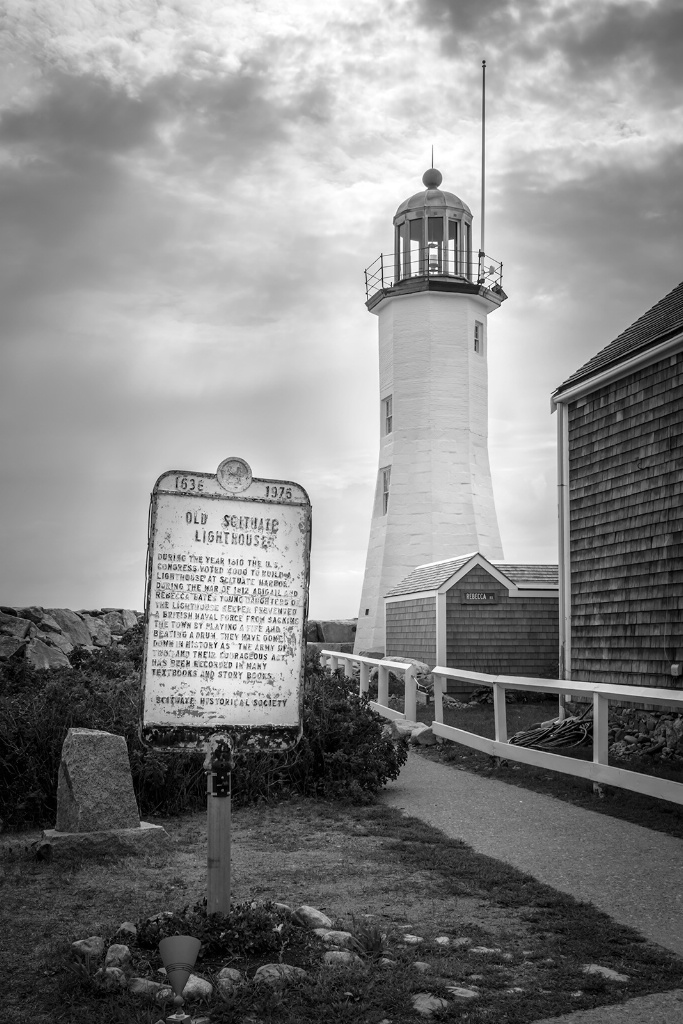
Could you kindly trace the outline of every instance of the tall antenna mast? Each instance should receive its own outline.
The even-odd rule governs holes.
[[[485,83],[486,61],[482,60],[482,128],[481,151],[481,220],[480,229],[481,233],[480,252],[483,256],[485,245]]]

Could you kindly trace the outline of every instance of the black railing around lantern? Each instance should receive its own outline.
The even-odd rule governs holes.
[[[442,245],[434,243],[422,248],[416,248],[411,253],[391,254],[382,254],[365,270],[366,300],[370,300],[378,291],[393,288],[400,283],[407,280],[427,277],[458,281],[484,287],[494,292],[502,292],[502,264],[481,252],[468,261],[463,255],[448,250]]]

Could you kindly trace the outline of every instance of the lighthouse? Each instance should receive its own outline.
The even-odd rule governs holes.
[[[478,551],[489,559],[502,559],[503,555],[495,509],[488,453],[487,317],[507,298],[502,288],[502,265],[472,247],[472,212],[457,195],[441,189],[442,174],[433,166],[423,176],[424,189],[400,204],[394,218],[394,253],[380,256],[366,271],[366,308],[379,318],[379,398],[380,452],[368,548],[354,652],[385,652],[384,595],[419,565]]]

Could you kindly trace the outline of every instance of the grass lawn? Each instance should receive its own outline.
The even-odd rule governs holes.
[[[603,796],[594,794],[592,781],[509,760],[501,761],[464,745],[447,740],[438,746],[418,748],[423,755],[438,762],[479,774],[491,775],[500,780],[626,820],[683,839],[683,806],[610,786],[603,786]],[[444,724],[464,729],[482,736],[494,738],[493,704],[481,704],[472,707],[444,708]],[[558,713],[557,698],[538,703],[508,703],[506,707],[509,738],[516,732],[556,717]],[[645,757],[633,758],[627,761],[617,760],[610,757],[609,763],[615,766],[683,783],[683,760],[662,762],[659,758]],[[592,745],[558,750],[563,756],[592,761]],[[434,715],[433,705],[418,705],[418,720],[431,725]]]
[[[248,982],[235,997],[190,1007],[196,1017],[201,1009],[213,1024],[353,1022],[357,1024],[408,1024],[418,1020],[411,997],[425,991],[448,1001],[436,1020],[517,1024],[683,986],[683,962],[587,904],[579,903],[504,864],[481,855],[423,823],[375,803],[365,808],[304,799],[235,810],[233,818],[233,900],[283,901],[294,908],[304,902],[325,912],[337,926],[359,933],[364,920],[386,935],[384,951],[394,965],[379,966],[370,946],[359,965],[341,968],[322,967],[322,944],[295,942],[281,951],[282,961],[303,965],[311,976],[278,992]],[[205,896],[206,816],[198,813],[162,821],[173,840],[169,853],[107,862],[44,863],[21,853],[33,835],[0,838],[0,903],[3,909],[3,1019],[18,1024],[153,1024],[163,1016],[162,1009],[127,994],[100,994],[85,973],[74,968],[69,943],[97,933],[110,940],[120,923],[182,908]],[[156,951],[133,950],[136,972],[159,980],[160,959]],[[272,953],[266,957],[234,958],[229,962],[251,978],[258,964],[278,959]],[[629,977],[621,983],[582,972],[583,965],[594,963]],[[223,962],[198,960],[197,973],[211,978]],[[473,999],[453,994],[454,986],[474,991]],[[420,945],[406,945],[405,933],[423,937]],[[423,974],[415,962],[429,965]],[[446,935],[449,945],[434,941]]]

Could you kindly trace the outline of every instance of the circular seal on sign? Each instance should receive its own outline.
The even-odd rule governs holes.
[[[231,493],[237,493],[245,490],[252,484],[252,473],[248,464],[242,459],[235,457],[229,457],[222,461],[217,470],[217,478],[220,485],[227,491]]]

